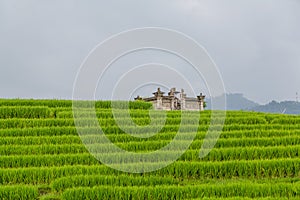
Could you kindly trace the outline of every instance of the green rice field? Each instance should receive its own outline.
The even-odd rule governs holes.
[[[136,173],[122,172],[107,166],[90,154],[83,142],[93,148],[97,131],[96,126],[80,127],[76,130],[72,108],[72,100],[46,100],[0,99],[0,199],[58,199],[72,200],[91,199],[218,199],[232,200],[237,199],[300,199],[300,116],[237,111],[227,111],[223,130],[215,146],[205,158],[199,158],[199,151],[210,125],[211,111],[201,111],[199,124],[194,124],[192,120],[200,114],[196,111],[189,111],[188,116],[191,120],[181,125],[181,130],[188,136],[196,126],[197,134],[186,152],[173,163],[164,168],[152,172]],[[117,125],[109,101],[97,101],[95,105],[99,124],[109,140],[126,151],[150,153],[162,148],[172,141],[179,129],[181,118],[181,111],[167,111],[165,124],[158,133],[148,138],[135,137],[128,134]],[[159,122],[163,115],[162,111],[154,111],[155,118],[149,118],[150,104],[141,102],[130,102],[130,115],[135,123],[142,127],[152,122]],[[122,118],[125,114],[127,102],[117,102],[118,107],[117,113],[122,123]],[[79,113],[82,119],[89,119],[88,109],[83,108]],[[84,137],[79,137],[78,131],[81,127],[90,133]],[[153,126],[146,131],[155,131],[157,127]],[[129,162],[132,158],[124,156],[124,160]],[[109,152],[103,156],[111,157],[113,153]],[[126,128],[134,130],[129,124]]]

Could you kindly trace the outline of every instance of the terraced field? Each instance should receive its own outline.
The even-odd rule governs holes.
[[[279,115],[249,112],[238,112],[228,111],[223,131],[213,150],[204,158],[199,159],[199,152],[209,126],[211,112],[207,111],[201,113],[199,125],[192,123],[194,118],[198,116],[198,112],[189,112],[190,123],[184,123],[181,129],[187,137],[183,137],[182,143],[192,134],[191,130],[197,128],[197,135],[187,150],[176,162],[162,169],[148,173],[126,173],[107,167],[90,154],[83,143],[88,144],[89,148],[96,148],[101,144],[101,140],[97,141],[97,126],[81,127],[90,134],[80,138],[75,127],[74,122],[71,101],[63,100],[9,100],[2,99],[0,103],[0,199],[130,199],[268,199],[300,199],[300,116]],[[151,152],[166,146],[176,135],[180,125],[181,115],[180,111],[171,111],[167,112],[166,124],[157,135],[147,138],[134,137],[124,132],[117,124],[113,117],[109,102],[96,102],[98,121],[107,137],[115,144],[125,150],[135,152]],[[163,116],[158,110],[154,119],[149,119],[149,104],[138,102],[130,103],[130,114],[134,122],[142,126],[148,124],[153,120],[154,124],[160,121]],[[122,109],[126,102],[119,102],[120,108],[117,113],[121,120],[126,111]],[[89,116],[87,110],[82,109],[81,116],[87,120]],[[132,158],[124,156],[124,161],[129,162]],[[153,127],[153,132],[158,128],[154,126],[145,130],[150,131]],[[135,131],[134,127],[129,126],[125,128]],[[112,156],[111,152],[106,154],[107,158]]]

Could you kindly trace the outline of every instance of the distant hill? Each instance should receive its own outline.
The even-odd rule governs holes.
[[[248,109],[248,110],[261,112],[276,113],[293,114],[300,114],[300,102],[291,101],[287,101],[279,102],[273,101],[265,105],[261,105]]]
[[[272,101],[269,103],[265,105],[261,105],[244,97],[244,95],[239,93],[235,93],[237,94],[226,94],[226,98],[227,108],[226,110],[238,110],[253,111],[260,112],[273,113],[294,114],[300,114],[300,102],[292,101],[286,101],[280,102]],[[217,106],[220,102],[224,101],[224,95],[218,97],[214,97],[213,100]],[[206,99],[207,107],[206,109],[211,109],[211,99]],[[215,105],[214,109],[223,109],[216,106]]]
[[[227,110],[250,110],[251,108],[259,106],[259,104],[244,97],[243,94],[237,93],[233,94],[226,94],[226,98]],[[214,99],[212,100],[214,101],[217,106],[219,101],[220,102],[223,101],[224,97],[224,95],[221,96],[212,98]],[[209,99],[207,99],[207,109],[211,109],[211,100]],[[222,109],[220,108],[214,108],[217,109]]]

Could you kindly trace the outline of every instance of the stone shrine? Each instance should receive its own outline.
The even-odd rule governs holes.
[[[200,95],[195,98],[191,97],[187,97],[182,88],[180,92],[176,91],[176,88],[171,88],[167,95],[158,88],[156,92],[154,92],[152,97],[143,98],[139,96],[136,97],[135,100],[142,100],[147,102],[151,102],[153,104],[153,108],[157,110],[198,110],[203,111],[205,106],[204,107],[205,104],[204,99],[205,101],[205,96],[200,93]]]

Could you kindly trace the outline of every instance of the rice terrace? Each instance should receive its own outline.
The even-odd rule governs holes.
[[[71,100],[44,100],[0,99],[0,199],[65,199],[69,200],[84,199],[253,199],[300,199],[300,116],[239,111],[227,111],[223,131],[215,146],[205,158],[199,158],[199,151],[209,126],[211,111],[185,111],[190,118],[200,115],[199,125],[196,137],[187,150],[177,161],[166,167],[153,172],[137,173],[126,173],[111,168],[103,164],[89,153],[78,134],[74,122]],[[155,111],[156,121],[161,118],[160,112],[166,112],[167,117],[165,125],[158,134],[148,138],[138,138],[127,134],[117,126],[113,116],[110,101],[97,101],[95,104],[98,121],[109,140],[123,149],[134,152],[150,152],[161,148],[169,143],[177,133],[180,123],[181,111]],[[129,103],[130,115],[135,123],[142,126],[150,123],[149,112],[153,104],[145,102],[135,101]],[[93,134],[97,134],[94,126],[85,127],[90,133],[84,139],[85,143],[93,143]],[[116,102],[119,106],[117,113],[121,116],[125,113],[128,102]],[[196,124],[184,123],[182,128],[187,136]],[[82,109],[81,116],[88,119],[87,110]]]

